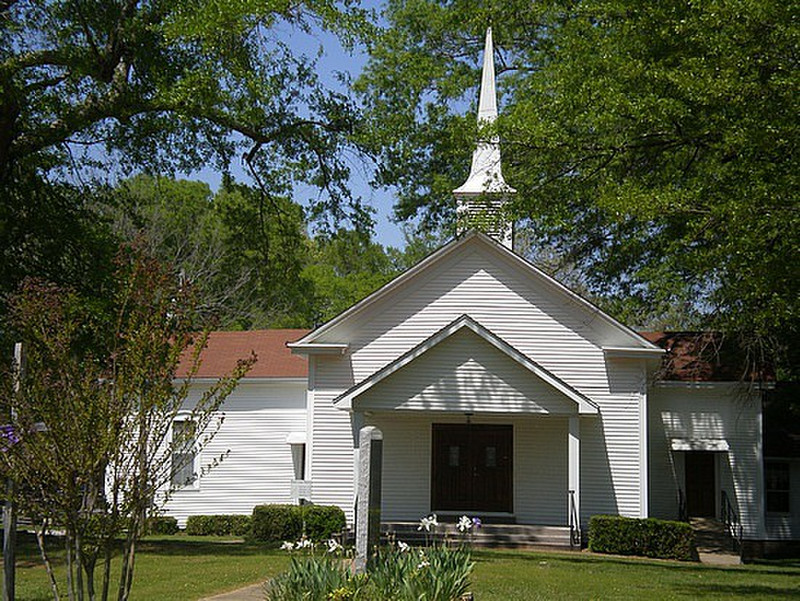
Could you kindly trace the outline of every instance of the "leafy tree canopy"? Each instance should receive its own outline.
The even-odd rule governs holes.
[[[287,198],[228,181],[214,194],[206,183],[140,175],[125,181],[100,199],[99,207],[95,207],[110,223],[115,236],[132,243],[144,244],[149,253],[175,268],[185,282],[190,283],[197,297],[200,312],[217,319],[218,326],[225,329],[244,329],[270,327],[310,327],[328,320],[361,299],[422,258],[439,244],[434,236],[408,236],[405,250],[386,248],[372,240],[368,233],[342,228],[312,238],[307,232],[306,214],[299,205]]]
[[[502,141],[507,180],[519,191],[509,211],[523,223],[536,253],[558,254],[564,264],[581,272],[584,286],[618,316],[637,325],[668,328],[713,327],[743,334],[756,361],[762,352],[783,353],[783,366],[793,370],[798,364],[786,354],[798,333],[800,286],[800,213],[797,206],[797,30],[794,4],[770,0],[719,2],[592,0],[558,3],[389,0],[385,15],[390,26],[375,44],[366,71],[357,83],[366,105],[371,126],[364,136],[383,160],[378,183],[397,186],[400,196],[396,211],[401,220],[417,216],[427,228],[451,227],[454,207],[450,191],[465,180],[476,129],[474,115],[463,115],[465,102],[476,98],[480,52],[486,25],[493,25],[502,109],[497,129]]]

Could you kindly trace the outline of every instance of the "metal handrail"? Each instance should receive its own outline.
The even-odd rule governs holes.
[[[688,513],[686,504],[686,500],[684,492],[681,488],[678,488],[678,513],[679,521],[688,522]]]
[[[575,499],[575,490],[568,490],[569,498],[569,503],[570,507],[569,514],[570,540],[570,548],[577,546],[580,547],[581,543],[580,521],[579,520]]]
[[[736,543],[738,550],[741,551],[742,547],[743,527],[738,515],[735,510],[726,492],[727,491],[721,490],[721,510],[723,523],[728,533]]]

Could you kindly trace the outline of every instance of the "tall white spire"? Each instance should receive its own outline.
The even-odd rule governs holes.
[[[493,134],[489,140],[479,140],[473,154],[470,173],[465,183],[453,191],[458,203],[457,210],[459,221],[469,227],[474,226],[473,221],[490,221],[494,219],[495,223],[487,223],[485,228],[488,233],[510,248],[512,244],[512,227],[510,223],[502,222],[502,206],[510,195],[517,191],[505,182],[502,174],[499,138]],[[483,128],[492,124],[496,119],[498,114],[496,96],[492,33],[490,26],[486,33],[478,116],[478,127]]]

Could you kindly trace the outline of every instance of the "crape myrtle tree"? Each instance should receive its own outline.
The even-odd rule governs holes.
[[[174,490],[174,473],[186,473],[185,464],[213,437],[221,423],[220,405],[256,358],[242,358],[232,373],[199,395],[189,395],[191,377],[196,371],[207,334],[198,327],[191,291],[180,285],[176,274],[137,250],[128,248],[118,255],[108,306],[103,310],[74,291],[38,280],[27,279],[10,301],[10,323],[24,346],[24,372],[16,383],[10,374],[3,379],[2,408],[7,420],[0,457],[3,475],[15,481],[17,505],[21,514],[31,518],[55,599],[128,599],[132,587],[137,543],[145,532],[148,518],[156,514]],[[61,540],[66,552],[66,582],[57,580],[52,569],[48,541]],[[173,436],[173,423],[179,415],[192,427],[178,430],[182,436]],[[119,581],[111,582],[112,557],[118,557]],[[45,535],[50,528],[65,534],[56,540]],[[200,470],[209,469],[222,458],[216,458]]]
[[[579,286],[615,315],[635,325],[653,328],[716,328],[739,338],[753,363],[776,357],[785,376],[797,372],[796,340],[800,308],[800,213],[797,202],[797,5],[777,0],[738,0],[727,2],[577,0],[565,2],[389,0],[384,14],[388,26],[371,49],[371,57],[357,85],[367,110],[365,141],[382,160],[377,183],[399,189],[398,218],[415,218],[430,229],[452,227],[455,212],[451,191],[465,180],[476,135],[500,135],[506,179],[519,191],[509,208],[509,217],[517,219],[535,257],[555,258],[572,274],[580,273]],[[465,114],[475,98],[484,31],[493,26],[501,107],[496,132],[477,132],[474,114]]]
[[[370,34],[364,12],[351,0],[224,2],[212,0],[1,0],[0,5],[0,292],[11,292],[25,276],[35,275],[89,294],[108,276],[115,246],[110,228],[95,216],[92,197],[105,194],[104,183],[134,172],[171,173],[213,168],[228,174],[232,163],[241,163],[263,193],[261,203],[270,204],[271,195],[293,197],[297,185],[309,198],[311,218],[325,223],[343,221],[366,225],[370,219],[346,186],[352,129],[357,116],[348,97],[324,85],[313,51],[299,52],[288,42],[292,35],[324,31],[349,48]]]

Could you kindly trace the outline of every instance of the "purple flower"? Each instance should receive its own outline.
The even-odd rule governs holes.
[[[473,526],[476,528],[480,528],[482,525],[482,523],[479,517],[473,517],[472,520]]]
[[[12,425],[7,424],[5,425],[0,425],[0,450],[6,451],[6,450],[20,441],[20,438]]]

